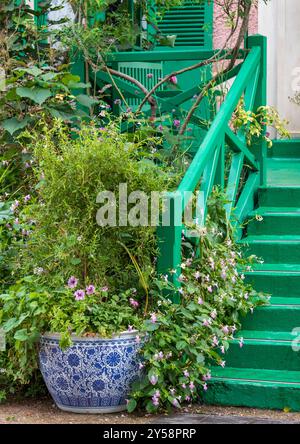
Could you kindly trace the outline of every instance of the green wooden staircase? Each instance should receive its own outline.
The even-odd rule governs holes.
[[[246,253],[255,254],[263,259],[265,263],[256,265],[253,271],[246,272],[246,278],[257,290],[271,293],[270,306],[261,307],[243,320],[243,328],[232,342],[226,357],[226,368],[212,368],[212,377],[205,398],[206,403],[278,409],[288,408],[300,411],[300,237],[300,140],[275,142],[267,160],[267,185],[258,189],[256,208],[249,213],[249,221],[245,235],[240,241]],[[244,347],[239,346],[240,337],[244,337]]]

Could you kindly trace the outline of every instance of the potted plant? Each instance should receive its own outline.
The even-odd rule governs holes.
[[[7,293],[1,296],[4,306],[0,316],[0,322],[13,348],[9,351],[14,361],[19,360],[19,369],[15,377],[25,383],[29,382],[33,372],[37,367],[37,341],[40,367],[46,384],[57,405],[64,410],[80,412],[105,412],[125,410],[130,384],[140,376],[139,361],[140,337],[137,331],[147,313],[147,299],[145,293],[145,281],[153,269],[153,262],[156,251],[154,227],[122,227],[99,226],[96,216],[100,206],[97,202],[99,192],[108,190],[118,196],[120,183],[125,183],[129,193],[138,189],[150,194],[151,190],[163,187],[170,180],[160,167],[153,168],[150,158],[148,165],[139,153],[143,148],[143,143],[128,140],[128,136],[122,136],[112,122],[105,130],[91,125],[85,127],[72,138],[62,122],[58,121],[54,127],[39,127],[38,135],[24,134],[32,139],[34,149],[32,166],[36,177],[35,190],[23,202],[13,206],[16,229],[27,226],[14,266],[14,277],[17,282]],[[140,278],[136,268],[135,260],[144,276],[144,286],[140,284]]]

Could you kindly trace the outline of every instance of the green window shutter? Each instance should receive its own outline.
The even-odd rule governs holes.
[[[198,3],[192,0],[186,0],[184,5],[180,7],[175,7],[166,12],[162,20],[158,22],[158,26],[163,35],[177,35],[175,47],[179,48],[188,47],[188,48],[197,47],[212,49],[212,31],[213,9],[213,1],[206,1],[202,3]]]

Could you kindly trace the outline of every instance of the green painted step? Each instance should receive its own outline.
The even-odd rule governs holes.
[[[260,236],[248,236],[240,242],[243,247],[245,254],[250,255],[255,255],[262,259],[268,263],[289,263],[300,264],[300,236],[282,236],[262,235]]]
[[[266,263],[262,264],[258,264],[253,267],[253,271],[245,271],[246,282],[250,283],[257,291],[261,291],[272,295],[272,297],[288,298],[295,298],[300,297],[300,264],[271,264]]]
[[[245,343],[244,347],[240,348],[239,342],[238,338],[231,341],[230,348],[225,357],[226,365],[230,367],[263,369],[286,370],[296,371],[300,370],[300,351],[297,352],[292,349],[293,344],[293,340],[286,341],[280,340],[258,339],[248,339]]]
[[[247,224],[247,235],[266,235],[270,233],[273,235],[285,235],[288,227],[289,235],[295,235],[300,236],[300,208],[286,208],[286,209],[279,207],[261,207],[249,214],[249,221]]]
[[[275,297],[273,295],[270,299],[270,302],[272,306],[289,306],[300,307],[300,298],[286,297]]]
[[[298,326],[300,329],[300,306],[288,305],[283,305],[275,306],[269,305],[271,306],[259,307],[255,310],[253,314],[249,314],[242,321],[242,326],[243,330],[278,331],[291,331]]]
[[[300,159],[276,158],[267,159],[266,163],[267,169],[267,186],[286,187],[299,187],[300,183]]]
[[[255,330],[240,330],[235,337],[238,339],[243,338],[245,344],[247,347],[247,342],[250,340],[278,341],[282,342],[287,341],[292,341],[297,340],[298,336],[300,337],[300,331],[293,330],[289,331],[277,331]],[[299,352],[300,350],[300,341],[299,343]],[[300,330],[299,326],[295,328],[299,328]],[[297,345],[298,347],[298,342]]]
[[[291,158],[300,159],[300,139],[293,139],[291,140],[277,140],[273,141],[273,145],[271,149],[268,150],[268,157],[277,158]]]
[[[265,187],[261,187],[258,192],[258,203],[260,207],[280,207],[284,208],[287,207],[291,207],[300,205],[300,179],[298,185],[290,186],[279,186]]]
[[[212,378],[208,384],[209,388],[204,395],[204,401],[209,404],[241,406],[257,408],[276,409],[282,410],[287,407],[294,411],[300,411],[300,371],[285,371],[245,368],[212,368]]]

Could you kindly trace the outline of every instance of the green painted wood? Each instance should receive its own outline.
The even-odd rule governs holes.
[[[157,234],[159,253],[157,263],[157,270],[159,274],[168,275],[170,280],[178,289],[180,286],[178,279],[180,274],[181,254],[181,246],[182,224],[180,224],[181,219],[180,204],[178,206],[178,195],[174,193],[170,193],[166,196],[168,197],[169,205],[164,205],[165,209],[162,216],[162,220],[169,218],[170,224],[165,226],[161,223],[157,230]],[[173,294],[169,293],[175,303],[180,301],[179,293]],[[173,270],[176,272],[171,273],[169,272]]]
[[[225,135],[225,139],[227,143],[232,149],[233,151],[237,153],[241,152],[244,154],[245,158],[252,168],[257,171],[259,170],[259,166],[254,155],[252,154],[245,144],[230,128],[226,128]]]
[[[165,13],[161,20],[158,21],[158,27],[163,35],[176,35],[175,48],[205,47],[211,49],[212,47],[212,31],[213,9],[212,2],[206,1],[201,3],[190,0],[186,0],[182,6],[172,8]],[[174,51],[171,47],[169,51]]]
[[[163,50],[159,51],[157,50],[149,51],[127,52],[118,52],[112,53],[107,55],[107,62],[131,62],[129,61],[138,62],[155,62],[159,61],[163,62],[170,61],[185,61],[195,60],[199,61],[208,59],[212,57],[218,53],[221,57],[226,55],[225,51],[214,50],[200,49],[187,49],[181,50],[177,49],[173,51]],[[246,56],[246,52],[242,49],[239,53],[239,58],[242,59]]]
[[[244,153],[238,153],[233,155],[232,160],[228,181],[226,193],[226,196],[229,203],[225,205],[226,214],[228,219],[230,219],[232,215],[232,211],[236,204],[236,199],[237,193],[239,186],[239,181],[244,161]]]
[[[240,197],[236,206],[232,219],[232,224],[235,230],[234,232],[236,239],[241,239],[243,232],[243,224],[250,212],[254,209],[259,181],[259,172],[252,172],[249,176],[243,189]]]
[[[204,140],[194,158],[189,168],[178,189],[180,191],[194,191],[206,165],[206,163],[222,135],[225,131],[229,120],[243,92],[246,85],[249,81],[259,62],[260,56],[260,47],[254,47],[247,57],[235,81],[211,126]]]
[[[215,151],[212,156],[212,158],[208,162],[203,174],[202,181],[200,189],[204,196],[204,200],[202,203],[203,207],[203,220],[199,221],[199,223],[202,227],[205,223],[207,212],[207,208],[208,200],[215,182],[215,178],[216,172],[220,155],[221,144]]]
[[[256,35],[248,37],[247,42],[247,47],[250,49],[259,46],[261,50],[259,75],[258,82],[258,86],[256,90],[256,94],[255,98],[253,102],[253,110],[255,110],[261,106],[265,106],[267,103],[267,41],[266,37],[259,35]],[[260,184],[265,187],[267,178],[267,167],[266,163],[267,155],[267,145],[264,139],[260,139],[256,144],[256,147],[253,147],[253,149],[260,161]]]
[[[265,307],[260,307],[255,310],[254,314],[249,314],[246,318],[242,320],[242,330],[248,331],[277,332],[289,332],[291,333],[294,328],[300,327],[300,308],[293,305],[287,305],[273,306],[272,305]],[[264,338],[262,336],[256,339]],[[268,337],[270,337],[269,333]]]
[[[224,190],[225,184],[225,140],[222,140],[220,145],[219,152],[218,161],[215,175],[214,184],[214,185],[218,186],[223,190]]]
[[[292,211],[285,212],[284,209],[277,208],[276,209],[271,207],[271,212],[267,210],[261,209],[259,208],[249,215],[249,221],[247,227],[247,234],[253,236],[258,235],[265,235],[269,233],[282,236],[287,233],[287,226],[288,228],[289,235],[297,236],[300,237],[300,209],[291,209]]]

